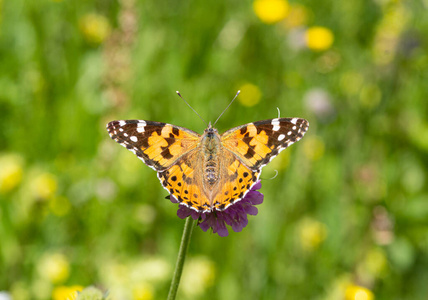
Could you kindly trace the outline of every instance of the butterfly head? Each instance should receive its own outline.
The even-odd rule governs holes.
[[[204,134],[211,137],[215,135],[216,134],[218,134],[218,130],[212,127],[211,122],[209,122],[208,127],[204,132]]]

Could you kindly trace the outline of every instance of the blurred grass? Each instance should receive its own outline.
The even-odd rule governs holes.
[[[308,1],[286,3],[285,19],[262,0],[259,4],[275,22],[268,24],[252,2],[208,1],[47,1],[16,0],[0,2],[0,203],[0,290],[16,299],[65,299],[64,293],[92,285],[108,290],[114,299],[161,299],[166,297],[184,222],[176,217],[176,207],[169,202],[154,173],[108,137],[104,124],[114,119],[145,119],[173,123],[202,133],[205,126],[174,93],[177,89],[205,119],[214,121],[239,88],[243,93],[217,125],[220,131],[248,122],[276,117],[278,106],[283,117],[305,117],[311,125],[304,139],[280,155],[263,173],[264,203],[243,231],[224,238],[196,229],[193,234],[188,261],[179,296],[186,299],[426,299],[428,274],[428,192],[426,187],[428,156],[427,89],[428,73],[426,1]],[[276,169],[280,171],[278,177],[268,181]]]

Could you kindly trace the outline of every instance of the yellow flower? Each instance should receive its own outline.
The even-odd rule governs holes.
[[[62,254],[58,253],[52,254],[46,254],[41,260],[38,265],[38,272],[41,277],[48,279],[51,283],[55,284],[64,282],[69,276],[70,270],[70,266],[68,261],[66,257]]]
[[[111,30],[110,25],[107,18],[101,15],[97,14],[87,14],[80,19],[80,30],[86,40],[90,43],[95,44],[99,44],[103,42],[109,35]]]
[[[323,140],[315,136],[308,136],[304,142],[303,145],[303,150],[307,158],[314,161],[318,160],[324,155],[325,147]]]
[[[298,4],[291,4],[288,16],[285,18],[284,23],[285,27],[290,29],[293,28],[299,27],[304,25],[307,23],[308,15],[307,9],[302,5]]]
[[[154,299],[154,291],[152,286],[148,284],[143,283],[139,283],[132,289],[133,299],[136,300],[150,300]]]
[[[242,85],[240,89],[241,93],[238,97],[238,101],[245,106],[250,107],[255,105],[260,101],[261,97],[261,92],[259,88],[255,85],[250,83],[246,83]]]
[[[53,197],[49,202],[49,207],[51,211],[54,215],[61,216],[62,216],[66,215],[69,211],[71,207],[71,205],[69,201],[66,197],[62,196],[56,196],[58,197]]]
[[[289,9],[289,3],[285,0],[255,0],[253,3],[253,8],[258,18],[263,22],[269,24],[275,23],[280,21],[284,19],[288,15]]]
[[[22,167],[22,162],[21,158],[15,155],[7,155],[0,158],[0,166],[1,164],[0,172],[0,193],[6,193],[12,190],[19,185],[22,179],[23,172]]]
[[[327,28],[323,27],[315,26],[316,27],[311,27],[306,30],[305,35],[305,36],[307,47],[313,50],[318,51],[322,51],[330,48],[333,43],[334,39],[334,36],[331,30]]]
[[[402,32],[405,31],[408,26],[409,21],[412,19],[411,11],[400,1],[395,1],[389,5],[388,5],[377,27],[373,44],[373,57],[375,62],[380,65],[385,65],[392,62],[396,54],[398,47],[402,46],[401,41]]]
[[[49,173],[42,173],[35,177],[31,185],[32,185],[32,190],[34,194],[35,197],[42,200],[49,199],[53,197],[57,189],[57,181],[55,176]]]
[[[380,277],[387,267],[388,265],[388,261],[384,251],[380,248],[374,248],[369,251],[359,265],[357,269],[359,274],[360,274],[358,278],[367,279],[371,279],[374,277]]]
[[[345,299],[348,300],[373,300],[374,296],[372,292],[366,288],[360,286],[354,285],[350,285],[346,288],[345,295]]]
[[[139,260],[132,260],[125,264],[120,264],[114,261],[108,262],[103,262],[100,267],[101,282],[108,287],[110,299],[135,299],[148,300],[156,298],[154,286],[159,283],[162,284],[169,281],[172,271],[171,273],[170,265],[164,259],[153,257]]]
[[[55,300],[76,300],[78,296],[78,292],[79,292],[83,290],[83,286],[77,285],[73,285],[75,286],[63,286],[55,287],[52,293],[52,299]]]
[[[314,250],[324,241],[327,236],[327,230],[326,225],[314,219],[309,218],[305,218],[302,222],[300,226],[300,238],[301,244],[303,249],[308,250]]]
[[[203,257],[196,257],[194,258],[190,258],[186,264],[183,274],[182,283],[180,287],[186,296],[185,298],[199,298],[207,288],[213,285],[215,277],[216,272],[215,265],[212,261],[207,258]]]

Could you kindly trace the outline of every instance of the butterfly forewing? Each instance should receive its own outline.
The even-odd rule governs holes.
[[[265,165],[287,147],[301,139],[307,130],[309,125],[307,120],[299,118],[278,118],[276,119],[264,120],[240,126],[227,131],[222,136],[222,145],[233,153],[245,164],[252,169],[259,169]]]
[[[158,122],[139,120],[122,120],[118,121],[113,121],[107,124],[107,129],[111,138],[138,156],[146,164],[157,171],[161,171],[165,170],[173,164],[179,157],[197,147],[199,139],[199,135],[195,132],[184,128],[164,123]]]

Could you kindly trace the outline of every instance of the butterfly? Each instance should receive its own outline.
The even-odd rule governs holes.
[[[162,185],[179,203],[199,212],[222,211],[243,198],[258,180],[263,167],[267,164],[283,150],[303,137],[309,126],[308,120],[299,118],[277,118],[245,124],[231,129],[221,134],[209,124],[207,128],[202,135],[185,128],[165,123],[142,120],[121,120],[109,122],[106,127],[111,138],[132,152],[147,165],[156,171]]]

